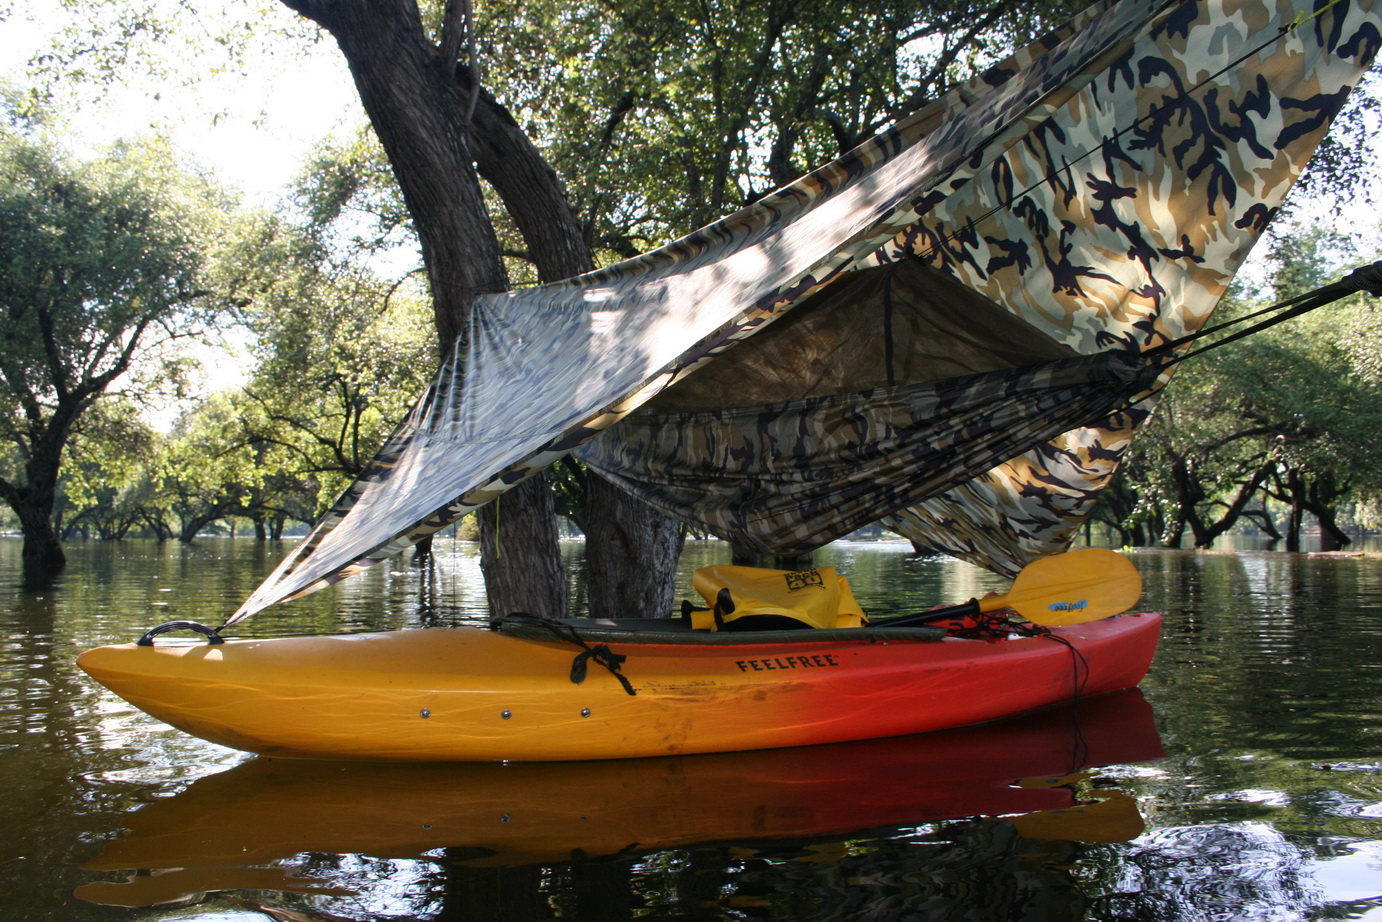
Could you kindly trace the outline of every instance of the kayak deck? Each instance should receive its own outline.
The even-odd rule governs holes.
[[[540,636],[542,627],[513,634],[475,628],[437,628],[367,634],[100,647],[82,654],[78,662],[93,678],[150,715],[208,741],[265,755],[306,758],[423,761],[550,761],[621,758],[788,747],[910,734],[975,724],[1087,696],[1136,686],[1148,670],[1160,630],[1159,616],[1127,615],[1052,630],[1043,636],[937,640],[934,628],[855,629],[847,632],[788,631],[687,642],[630,630],[615,622],[576,628],[575,640]]]

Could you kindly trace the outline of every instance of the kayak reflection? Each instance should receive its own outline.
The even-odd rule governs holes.
[[[1026,838],[1097,842],[1128,840],[1143,830],[1134,800],[1091,781],[1094,767],[1157,760],[1163,755],[1150,707],[1136,689],[989,725],[923,735],[804,748],[636,760],[551,764],[395,764],[316,762],[258,758],[195,782],[177,796],[149,804],[127,818],[128,836],[108,844],[86,869],[138,871],[128,882],[97,881],[76,889],[80,899],[109,905],[148,906],[207,892],[246,889],[339,895],[339,883],[292,875],[293,859],[306,853],[367,856],[376,859],[421,858],[446,848],[448,859],[478,868],[541,865],[616,854],[641,854],[706,843],[821,842],[850,834],[969,817],[1005,817]]]

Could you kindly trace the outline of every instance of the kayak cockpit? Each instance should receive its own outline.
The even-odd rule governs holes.
[[[596,619],[588,618],[549,619],[525,615],[512,615],[493,619],[491,629],[508,636],[529,640],[581,640],[591,643],[722,646],[892,640],[938,641],[947,636],[946,628],[934,625],[923,625],[890,627],[808,628],[777,630],[734,630],[707,632],[693,629],[687,621],[677,618]]]

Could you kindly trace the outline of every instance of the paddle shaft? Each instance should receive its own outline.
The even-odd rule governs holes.
[[[870,626],[880,627],[884,626],[888,627],[925,624],[933,622],[969,616],[977,616],[982,613],[977,599],[972,599],[965,603],[930,610],[930,611],[890,618],[870,621]]]

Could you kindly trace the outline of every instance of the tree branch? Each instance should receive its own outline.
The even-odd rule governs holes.
[[[468,97],[462,119],[467,126],[472,123],[481,92],[481,83],[472,3],[468,0],[447,0],[443,16],[440,52],[443,66],[453,69],[458,77],[464,74],[468,79]],[[464,69],[459,66],[463,44],[466,52],[466,61]]]

